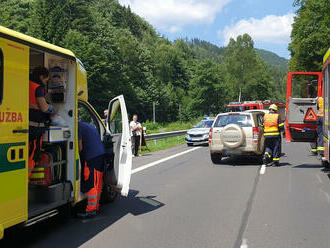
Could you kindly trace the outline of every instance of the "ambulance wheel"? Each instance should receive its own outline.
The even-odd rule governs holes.
[[[114,190],[114,188],[110,185],[106,185],[106,183],[103,187],[101,198],[101,202],[104,203],[110,203],[114,202],[114,201],[118,195],[118,192]]]

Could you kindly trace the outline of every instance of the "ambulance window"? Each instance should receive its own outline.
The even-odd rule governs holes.
[[[88,123],[94,126],[98,131],[100,134],[100,126],[98,120],[98,119],[95,115],[92,110],[88,108],[85,104],[79,102],[78,107],[78,120],[82,122]]]
[[[0,49],[0,104],[2,104],[3,96],[3,85],[4,83],[3,84],[4,78],[4,71],[3,58],[3,54],[1,48]]]
[[[117,109],[114,112],[112,109],[112,114],[110,122],[109,129],[112,135],[113,134],[117,134],[122,133],[122,116],[121,112],[120,107],[118,104],[120,104],[118,100],[117,107],[116,107],[115,103],[113,106]]]

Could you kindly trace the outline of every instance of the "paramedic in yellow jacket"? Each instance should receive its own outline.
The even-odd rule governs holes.
[[[317,136],[318,134],[317,141],[317,148],[318,158],[321,159],[323,155],[324,151],[323,136],[323,127],[324,109],[324,99],[323,97],[319,97],[317,101],[317,110],[318,108],[317,117],[318,115],[317,124]]]
[[[279,166],[280,155],[281,137],[281,130],[282,132],[284,128],[284,124],[280,119],[280,115],[277,113],[278,109],[277,105],[273,104],[272,104],[269,109],[269,113],[265,114],[264,119],[264,127],[265,145],[264,164],[268,165]]]

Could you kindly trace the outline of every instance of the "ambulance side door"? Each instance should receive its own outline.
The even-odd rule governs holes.
[[[113,151],[114,155],[113,166],[114,166],[113,171],[112,181],[120,191],[121,195],[126,196],[128,195],[131,175],[132,159],[131,140],[129,124],[128,116],[125,101],[123,95],[120,95],[110,101],[108,109],[107,127],[110,133],[113,145]]]
[[[28,215],[27,211],[28,205],[27,193],[28,183],[28,176],[27,172],[28,168],[28,116],[29,94],[29,48],[21,44],[2,38],[0,33],[0,190],[0,239],[3,233],[3,229],[26,220]]]

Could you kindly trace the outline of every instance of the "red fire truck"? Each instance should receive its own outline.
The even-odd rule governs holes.
[[[269,105],[275,104],[278,106],[279,110],[279,114],[280,114],[282,119],[284,120],[285,118],[285,103],[277,101],[266,100],[262,101],[260,100],[256,100],[258,101],[254,101],[234,102],[230,102],[227,106],[227,110],[230,112],[239,112],[247,110],[255,110],[259,109],[266,110],[271,106]]]
[[[316,143],[317,137],[317,98],[323,95],[322,76],[322,72],[288,72],[287,81],[286,111],[286,118],[285,127],[286,141],[291,142],[305,142]]]

